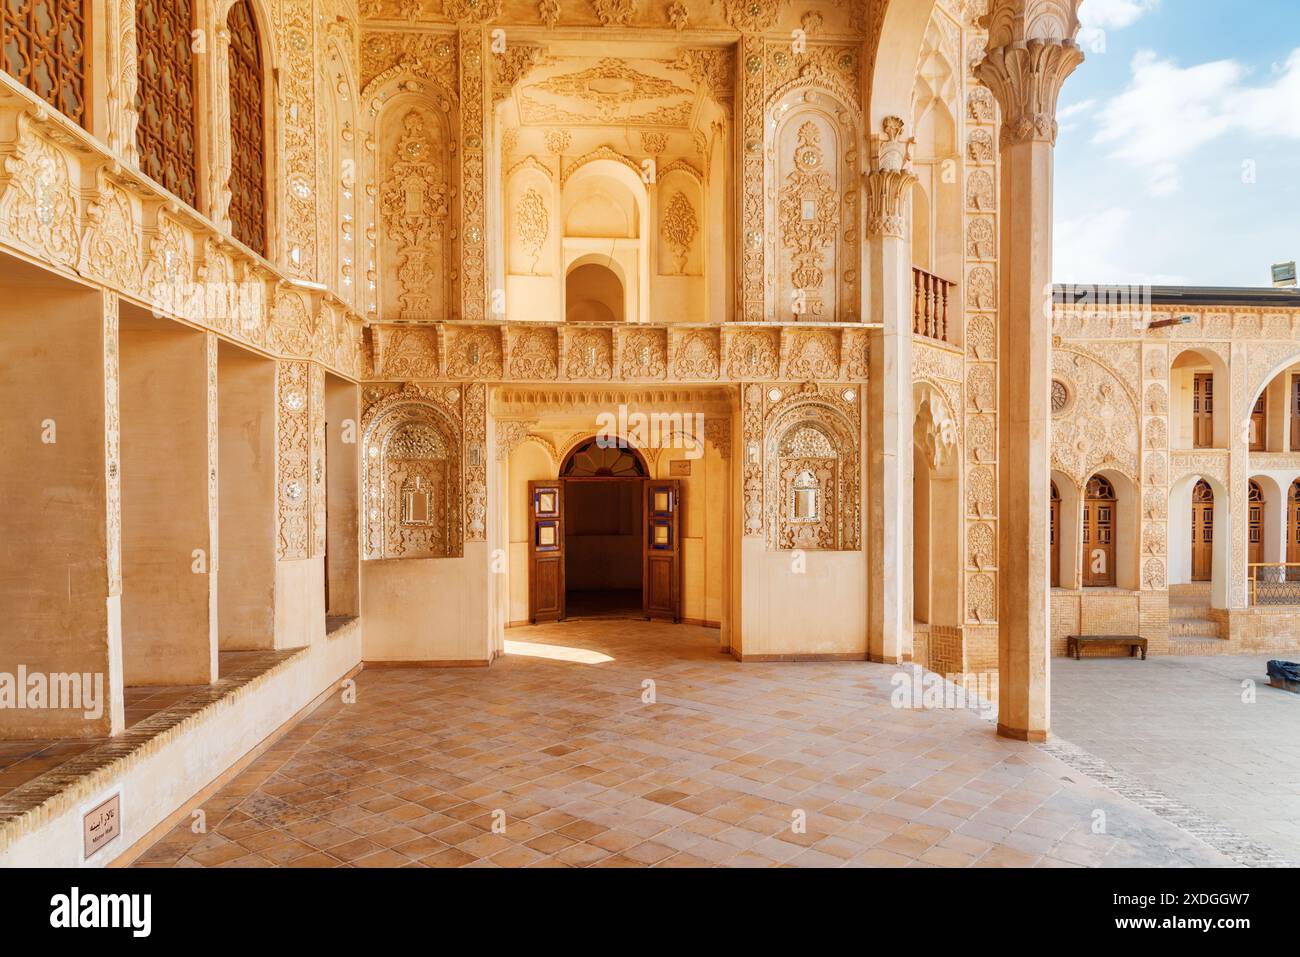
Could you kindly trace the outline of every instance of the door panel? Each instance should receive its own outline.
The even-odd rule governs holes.
[[[531,481],[529,485],[530,517],[529,617],[531,622],[561,620],[565,613],[564,546],[563,510],[564,496],[564,484],[557,481]]]
[[[1214,506],[1212,494],[1207,502],[1194,500],[1192,520],[1192,580],[1196,582],[1211,581],[1212,577]]]
[[[1293,484],[1288,495],[1288,530],[1286,562],[1290,564],[1295,563],[1300,563],[1300,484]],[[1300,568],[1290,567],[1287,570],[1287,581],[1293,581],[1300,580]]]
[[[643,610],[645,617],[671,620],[677,623],[681,618],[681,568],[682,548],[680,540],[681,504],[680,482],[676,480],[648,480],[645,484],[645,544],[643,592]]]

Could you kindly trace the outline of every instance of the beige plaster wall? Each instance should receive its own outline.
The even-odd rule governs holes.
[[[489,610],[489,583],[491,551],[486,542],[466,542],[462,558],[367,561],[362,563],[362,616],[365,622],[364,659],[368,662],[400,661],[441,663],[487,663],[490,657]]]
[[[275,648],[282,649],[304,647],[324,633],[324,558],[319,556],[303,559],[277,561],[275,569]]]
[[[357,385],[327,373],[325,379],[325,401],[327,456],[327,541],[328,615],[356,615],[360,612],[359,465],[359,391]]]
[[[761,539],[746,537],[741,544],[741,619],[739,641],[733,636],[733,652],[738,645],[742,659],[784,656],[867,658],[867,562],[865,552],[804,552],[805,570],[799,574],[794,569],[795,553],[788,551],[769,552]]]
[[[128,686],[207,684],[218,676],[208,572],[214,557],[209,526],[207,400],[207,346],[205,334],[148,315],[124,304],[122,308],[121,343],[122,564],[123,570],[122,620],[125,682]],[[201,571],[195,571],[196,550],[203,551]]]
[[[97,720],[86,720],[82,710],[0,710],[0,738],[71,737],[105,735],[123,726],[118,599],[109,597],[107,555],[103,295],[64,283],[50,288],[2,286],[0,294],[10,306],[0,320],[0,450],[0,571],[0,607],[4,612],[4,638],[0,642],[0,672],[15,675],[20,664],[33,672],[89,673],[102,676],[108,706]],[[53,442],[42,441],[47,419],[54,425]]]
[[[275,433],[275,362],[222,342],[218,352],[219,504],[218,642],[220,650],[270,649],[275,644],[276,480]]]

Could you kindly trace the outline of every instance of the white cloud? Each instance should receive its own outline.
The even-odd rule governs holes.
[[[1147,13],[1158,7],[1160,0],[1086,0],[1079,9],[1080,26],[1079,43],[1093,53],[1105,53],[1106,30],[1118,30],[1130,26]]]
[[[1233,60],[1219,60],[1184,68],[1171,59],[1162,59],[1147,49],[1134,56],[1130,86],[1096,113],[1098,126],[1094,142],[1115,145],[1110,156],[1128,161],[1146,172],[1150,194],[1164,197],[1181,189],[1180,164],[1201,147],[1230,133],[1289,139],[1300,138],[1300,48],[1281,65],[1274,68],[1270,82],[1250,87],[1248,69]]]
[[[1145,241],[1140,231],[1134,229],[1132,210],[1120,207],[1111,207],[1070,220],[1056,222],[1054,229],[1053,274],[1057,283],[1090,284],[1130,283],[1134,284],[1177,285],[1187,284],[1185,277],[1139,272],[1117,262],[1135,262],[1141,258],[1131,246],[1136,241],[1139,245]]]

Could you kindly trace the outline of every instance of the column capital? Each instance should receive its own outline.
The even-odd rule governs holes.
[[[1055,143],[1058,127],[1056,115],[1058,97],[1064,81],[1084,61],[1084,54],[1075,41],[1079,29],[1078,8],[1080,0],[994,0],[994,7],[980,22],[990,33],[985,57],[974,69],[975,77],[992,91],[1002,111],[1001,144],[1003,148],[1025,142]]]
[[[871,134],[870,171],[865,174],[867,237],[906,238],[909,230],[910,192],[917,179],[912,170],[911,149],[915,138],[904,139],[905,124],[901,118],[891,116],[884,119],[881,132]]]

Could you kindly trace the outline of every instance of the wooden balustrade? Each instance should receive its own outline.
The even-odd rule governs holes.
[[[949,304],[955,283],[913,266],[914,292],[914,333],[945,342],[949,342]]]

